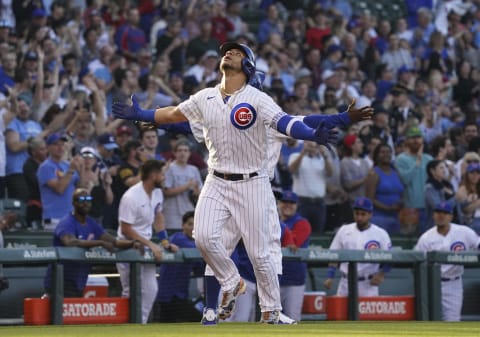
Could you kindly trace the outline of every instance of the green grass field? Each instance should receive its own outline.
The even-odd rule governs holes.
[[[295,326],[280,326],[262,325],[258,323],[224,323],[211,327],[203,327],[197,323],[179,324],[117,325],[52,326],[20,326],[0,327],[0,336],[5,337],[41,336],[84,337],[112,337],[116,336],[151,337],[171,336],[178,337],[198,337],[207,336],[212,337],[247,336],[276,337],[286,336],[290,337],[317,336],[321,337],[336,336],[361,337],[384,336],[402,336],[415,337],[419,336],[444,337],[475,337],[480,336],[480,322],[460,322],[456,323],[436,322],[304,322]]]

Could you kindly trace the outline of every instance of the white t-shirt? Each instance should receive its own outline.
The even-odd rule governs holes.
[[[142,180],[136,184],[132,186],[125,192],[120,201],[119,210],[119,223],[122,221],[132,225],[134,230],[143,237],[150,240],[152,236],[152,227],[156,213],[162,212],[164,199],[162,190],[160,188],[156,188],[152,191],[151,200],[144,189]],[[125,240],[125,236],[121,232],[121,227],[119,226],[117,233],[118,237]]]

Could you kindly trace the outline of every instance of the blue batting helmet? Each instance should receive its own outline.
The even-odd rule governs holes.
[[[247,82],[251,80],[252,77],[255,73],[256,67],[255,60],[255,56],[253,52],[247,45],[234,42],[226,42],[220,46],[220,52],[223,57],[227,51],[233,49],[239,49],[247,56],[242,59],[242,69],[247,77]]]

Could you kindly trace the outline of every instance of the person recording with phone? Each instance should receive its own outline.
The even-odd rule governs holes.
[[[80,150],[80,154],[84,160],[83,173],[85,184],[84,188],[92,195],[93,199],[89,215],[99,223],[102,223],[104,213],[107,206],[112,204],[114,198],[111,186],[112,182],[112,178],[107,169],[99,160],[98,152],[93,147],[84,147]]]

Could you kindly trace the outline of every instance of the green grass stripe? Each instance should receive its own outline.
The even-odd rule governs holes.
[[[421,337],[425,336],[438,337],[480,337],[480,322],[459,322],[455,323],[439,322],[361,322],[343,321],[341,322],[303,322],[295,326],[280,326],[262,325],[258,323],[222,323],[217,326],[204,327],[197,323],[176,324],[120,325],[93,325],[71,326],[20,326],[0,327],[0,336],[5,337],[49,336],[76,337],[112,337],[116,336],[151,337],[173,336],[178,337],[200,337],[207,336],[211,337],[250,336],[273,337],[293,337],[314,336],[325,337],[334,336],[338,337],[342,336],[355,337],[396,336]]]

